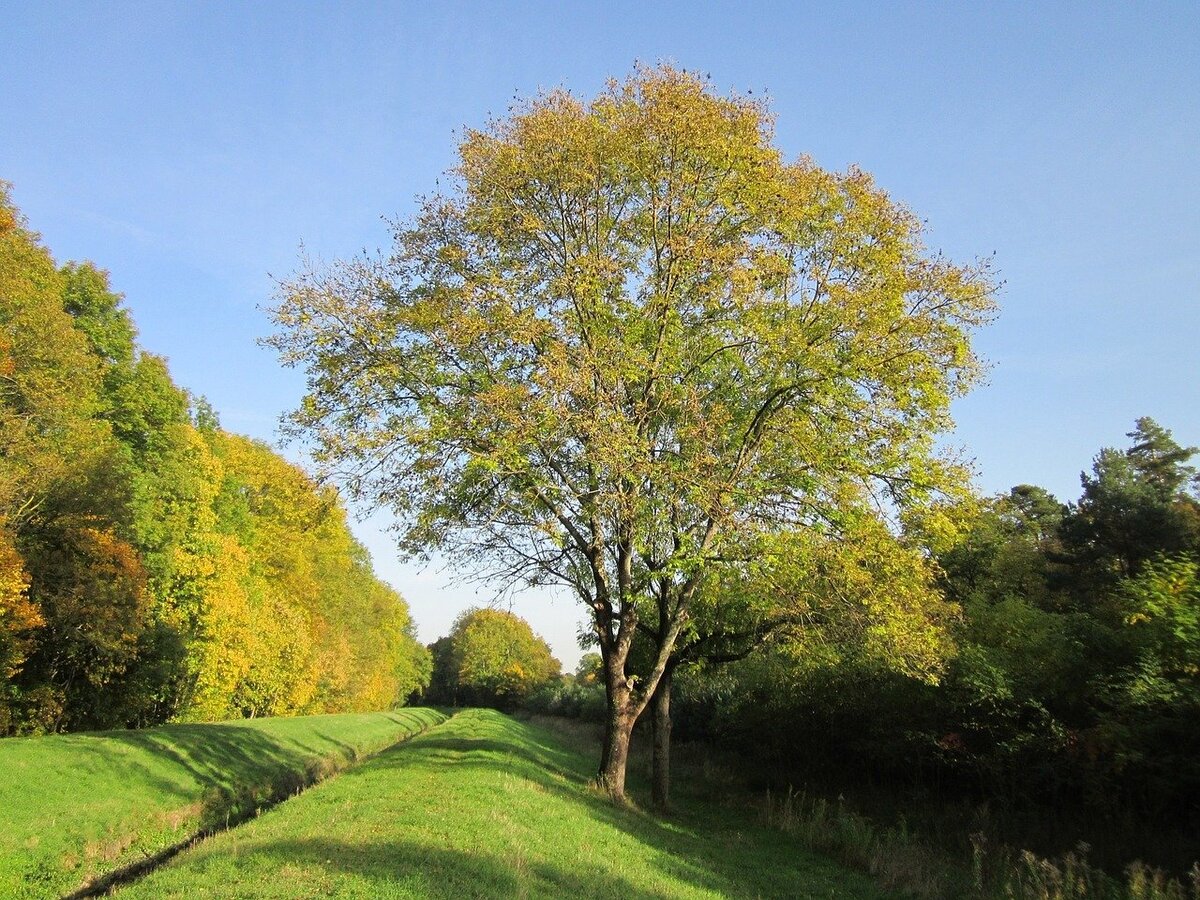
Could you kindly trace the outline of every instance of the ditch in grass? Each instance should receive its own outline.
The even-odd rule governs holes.
[[[629,808],[619,808],[589,786],[595,763],[592,753],[580,752],[552,731],[487,710],[467,710],[432,731],[395,748],[241,826],[207,840],[118,894],[122,897],[532,897],[690,898],[705,897],[881,898],[887,896],[865,876],[798,847],[795,840],[758,822],[754,810],[682,797],[674,815],[666,820]]]
[[[104,884],[116,873],[152,860],[198,835],[231,825],[363,758],[446,719],[445,715],[432,709],[404,709],[391,712],[262,719],[210,724],[176,725],[141,730],[90,733],[0,740],[0,808],[4,815],[0,833],[0,897],[56,897]]]

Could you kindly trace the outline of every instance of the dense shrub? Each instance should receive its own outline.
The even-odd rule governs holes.
[[[572,676],[564,676],[542,686],[525,699],[522,707],[530,712],[576,719],[589,722],[603,722],[606,710],[604,686],[594,681],[589,683]]]

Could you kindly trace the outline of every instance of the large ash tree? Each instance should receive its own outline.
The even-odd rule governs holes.
[[[949,426],[948,405],[978,374],[968,335],[991,311],[991,287],[984,267],[960,267],[924,250],[920,222],[859,171],[828,173],[805,158],[789,164],[772,144],[771,119],[756,99],[720,96],[693,74],[665,67],[639,69],[588,103],[556,90],[463,137],[452,191],[423,199],[418,215],[395,227],[392,253],[308,268],[280,287],[272,343],[287,363],[308,370],[308,392],[291,423],[324,468],[356,497],[396,511],[402,551],[419,556],[434,550],[496,579],[567,586],[585,606],[604,665],[609,714],[600,778],[614,798],[623,799],[629,737],[681,641],[703,586],[721,583],[723,570],[744,571],[761,543],[795,528],[836,535],[847,522],[896,513],[962,477],[933,452],[933,436]],[[654,621],[651,661],[634,677],[628,659],[639,622]]]

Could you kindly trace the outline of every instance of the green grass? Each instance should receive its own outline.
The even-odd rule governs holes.
[[[802,849],[789,836],[761,825],[752,809],[686,797],[670,820],[615,806],[587,786],[595,761],[559,735],[487,710],[470,710],[342,775],[193,848],[139,882],[119,892],[120,897],[543,897],[547,898],[804,897],[873,898],[884,896],[869,879]]]
[[[16,739],[0,740],[0,897],[48,897],[62,895],[114,870],[138,862],[197,833],[244,817],[365,755],[373,753],[446,718],[434,710],[418,709],[381,713],[311,716]]]

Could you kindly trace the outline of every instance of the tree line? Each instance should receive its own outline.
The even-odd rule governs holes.
[[[57,264],[14,207],[7,186],[0,186],[0,735],[155,724],[170,721],[387,708],[427,684],[430,664],[401,596],[374,576],[367,552],[351,535],[339,496],[259,442],[222,430],[211,406],[174,385],[165,360],[139,347],[134,321],[102,271],[90,263]]]
[[[1086,824],[1090,841],[1107,840],[1107,862],[1122,865],[1135,855],[1184,869],[1194,860],[1194,835],[1200,823],[1200,483],[1189,461],[1198,448],[1178,445],[1170,431],[1150,418],[1140,418],[1125,448],[1104,448],[1081,478],[1081,496],[1066,504],[1038,486],[1022,485],[957,511],[960,527],[952,539],[929,547],[938,587],[956,612],[944,622],[945,658],[929,677],[915,678],[861,643],[814,646],[775,640],[755,655],[725,668],[698,665],[685,673],[676,718],[688,737],[715,741],[800,779],[818,782],[828,774],[950,798],[984,800],[1035,835],[1008,835],[1010,840],[1048,839],[1060,853],[1081,836],[1061,830]]]

